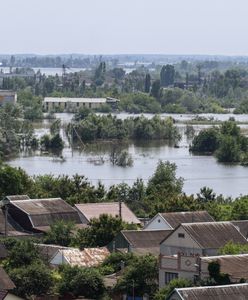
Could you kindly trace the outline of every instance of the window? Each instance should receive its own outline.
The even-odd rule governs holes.
[[[185,238],[185,237],[184,233],[178,233],[178,238]]]
[[[178,273],[165,272],[165,284],[167,284],[172,280],[178,278]]]

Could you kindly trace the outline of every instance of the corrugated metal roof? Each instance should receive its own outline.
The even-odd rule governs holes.
[[[242,278],[248,279],[248,254],[243,254],[239,255],[228,255],[209,257],[200,257],[203,262],[211,263],[209,262],[217,261],[219,264],[221,273],[225,273],[230,275],[232,279],[237,280],[241,279]]]
[[[176,289],[176,292],[180,295],[183,300],[243,300],[248,299],[248,284],[236,284],[234,285],[212,286],[202,287],[182,288]]]
[[[106,103],[106,98],[70,98],[64,97],[60,98],[56,97],[45,97],[44,100],[45,103],[53,102],[56,103],[62,102],[64,103],[68,102],[77,103]]]
[[[74,266],[89,267],[97,266],[97,265],[101,264],[110,253],[108,249],[105,247],[101,247],[103,248],[84,248],[84,250],[80,251],[79,249],[73,248],[58,250],[58,252],[60,252],[70,265]]]
[[[57,250],[66,249],[69,247],[65,247],[57,245],[45,244],[36,244],[36,246],[39,252],[45,259],[49,260],[59,251]]]
[[[10,201],[23,200],[28,200],[30,199],[28,195],[9,195],[5,197]]]
[[[204,223],[184,223],[181,225],[199,245],[203,247],[204,249],[211,248],[215,249],[223,247],[227,242],[232,241],[235,243],[244,244],[248,244],[247,240],[245,238],[231,222],[206,222]]]
[[[214,222],[215,220],[209,214],[207,211],[189,211],[185,212],[175,212],[161,213],[162,217],[167,221],[172,228],[176,228],[179,224],[184,223],[206,222]]]
[[[19,209],[28,215],[32,221],[33,227],[39,229],[40,226],[44,228],[52,224],[58,220],[71,221],[77,224],[82,223],[79,216],[77,211],[73,208],[70,205],[60,198],[52,198],[48,199],[39,199],[19,200],[11,201],[11,205],[12,205]]]
[[[119,202],[107,202],[103,203],[93,203],[79,204],[75,204],[75,206],[78,210],[81,213],[85,216],[88,221],[89,221],[94,218],[99,218],[100,215],[105,214],[110,215],[114,217],[119,216]],[[140,224],[140,221],[131,210],[127,207],[125,203],[122,203],[122,220],[128,223]]]
[[[232,224],[238,227],[241,233],[247,238],[248,238],[248,220],[239,220],[235,221],[231,221]]]
[[[1,291],[0,289],[0,300],[4,300],[6,297],[8,293],[8,292],[3,290]]]
[[[137,248],[158,248],[159,251],[159,248],[160,242],[168,236],[173,230],[126,230],[120,231],[123,235],[131,245],[132,247]]]
[[[0,269],[0,290],[11,290],[15,288],[15,285],[14,284],[8,275],[1,266]]]
[[[5,230],[5,216],[1,208],[0,211],[0,234],[4,234]],[[13,231],[15,230],[9,223],[8,221],[7,224],[8,231]]]

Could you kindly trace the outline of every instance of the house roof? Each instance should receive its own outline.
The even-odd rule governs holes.
[[[81,221],[77,211],[73,208],[70,205],[60,198],[50,198],[48,199],[39,199],[17,200],[11,201],[11,205],[19,209],[28,215],[34,228],[42,228],[50,225],[58,220],[71,221],[77,224],[82,222]]]
[[[109,256],[110,252],[109,251],[106,247],[101,247],[103,248],[84,248],[82,251],[76,248],[69,248],[56,251],[58,252],[53,256],[55,257],[59,252],[63,257],[69,264],[73,266],[90,267],[96,266],[103,262],[107,256]]]
[[[238,228],[243,235],[247,238],[248,238],[248,220],[238,220],[236,221],[231,221],[232,224],[238,227]]]
[[[209,262],[217,261],[219,264],[221,273],[225,273],[230,275],[232,279],[238,280],[242,278],[248,279],[248,254],[242,254],[238,255],[226,255],[218,256],[204,257],[200,257],[203,262],[211,263]]]
[[[6,297],[8,293],[8,291],[2,290],[0,290],[0,300],[4,300]]]
[[[186,212],[175,212],[161,213],[161,215],[165,220],[172,228],[176,228],[179,224],[183,223],[187,223],[206,222],[214,222],[215,220],[211,217],[207,211],[188,211]]]
[[[197,287],[185,288],[181,288],[175,289],[175,292],[180,296],[182,300],[235,300],[243,300],[248,299],[248,283],[243,283],[245,284],[235,284],[231,285],[213,286]]]
[[[64,103],[68,102],[77,103],[106,103],[106,98],[74,98],[60,97],[62,98],[56,97],[45,97],[44,100],[45,103],[53,102],[60,103],[58,102]]]
[[[48,260],[48,261],[54,257],[54,255],[59,251],[57,250],[68,249],[68,247],[58,246],[60,245],[43,244],[36,244],[36,246],[40,254],[44,259]]]
[[[213,248],[215,249],[223,247],[227,242],[232,241],[235,243],[244,244],[248,243],[245,238],[231,222],[205,222],[201,223],[186,223],[180,224],[194,240],[202,247],[206,249],[209,248]]]
[[[28,195],[10,195],[8,196],[5,197],[10,201],[23,200],[28,200],[30,199]]]
[[[15,288],[15,285],[14,284],[8,275],[1,266],[0,269],[0,290],[11,290]]]
[[[119,216],[119,202],[106,202],[104,203],[93,203],[79,204],[75,204],[75,206],[78,210],[79,212],[83,214],[88,221],[89,221],[94,218],[99,218],[101,214],[105,214],[110,215],[114,217]],[[140,220],[136,217],[134,213],[129,209],[125,203],[122,203],[122,220],[128,223],[140,224]]]
[[[134,249],[134,252],[136,252],[140,254],[149,253],[155,254],[155,255],[159,254],[159,248],[160,242],[168,236],[172,231],[173,230],[150,230],[152,231],[146,230],[124,230],[120,232],[122,233],[122,234]]]

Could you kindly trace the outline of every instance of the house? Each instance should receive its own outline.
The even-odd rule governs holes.
[[[213,262],[217,262],[220,266],[220,272],[224,273],[229,275],[229,278],[232,283],[239,283],[241,279],[248,279],[248,254],[234,255],[209,256],[187,255],[181,254],[180,251],[177,255],[171,256],[160,256],[160,287],[167,285],[172,278],[179,278],[188,279],[193,282],[199,281],[199,279],[204,280],[209,278],[209,274],[208,269],[209,263]]]
[[[192,260],[188,257],[200,256],[198,257],[207,256],[214,256],[218,255],[218,250],[226,244],[227,242],[232,241],[239,244],[248,244],[247,240],[231,222],[207,222],[205,223],[184,223],[180,225],[160,243],[160,253],[159,276],[159,286],[162,287],[170,282],[169,281],[180,276],[184,278],[192,277],[192,274],[186,272],[190,272],[197,276],[199,275]],[[178,255],[183,256],[182,260],[178,260]],[[185,270],[185,266],[187,266],[188,270]],[[180,261],[181,265],[177,265]]]
[[[108,257],[110,253],[108,249],[106,247],[103,247],[99,248],[85,248],[82,250],[75,248],[59,249],[55,254],[50,261],[50,265],[57,266],[63,264],[68,264],[72,266],[90,267],[94,267],[99,265],[100,264]]]
[[[12,281],[8,275],[2,267],[0,267],[0,300],[20,300],[23,298],[20,298],[12,294],[11,291],[12,290],[15,288],[15,284]]]
[[[99,218],[101,214],[105,214],[109,215],[113,217],[119,217],[121,213],[121,216],[122,220],[127,223],[140,225],[140,221],[135,215],[127,206],[125,203],[113,202],[107,202],[103,203],[93,203],[79,204],[75,204],[75,207],[79,213],[82,223],[87,224],[89,224],[90,220],[94,218]]]
[[[176,228],[179,224],[184,223],[206,222],[214,222],[214,220],[209,214],[207,211],[190,211],[185,212],[177,212],[159,213],[152,218],[146,225],[143,230],[165,230],[172,229]]]
[[[113,251],[130,252],[143,255],[148,254],[159,255],[160,249],[160,242],[168,236],[173,230],[154,230],[150,231],[136,230],[122,230],[107,247]]]
[[[79,109],[80,108],[86,108],[93,109],[100,108],[102,105],[107,104],[112,105],[116,104],[119,100],[117,99],[106,97],[108,98],[76,98],[60,97],[62,98],[54,97],[45,97],[43,103],[43,108],[47,111],[52,111],[56,110],[63,111],[74,111]]]
[[[60,220],[73,222],[77,226],[83,226],[79,216],[78,212],[66,202],[60,198],[50,198],[48,199],[38,199],[16,200],[11,200],[9,206],[8,204],[9,209],[8,211],[10,216],[25,230],[32,232],[37,233],[47,232],[50,228],[51,225]]]
[[[17,101],[17,93],[13,91],[5,90],[0,90],[0,106],[10,103],[8,104],[15,104]]]
[[[165,300],[207,300],[211,299],[216,300],[243,300],[248,299],[248,283],[242,284],[227,285],[217,286],[208,286],[198,287],[180,288],[176,288]]]
[[[42,258],[47,262],[51,260],[58,251],[59,250],[63,250],[68,248],[69,247],[59,246],[61,245],[44,244],[35,244],[36,247]]]

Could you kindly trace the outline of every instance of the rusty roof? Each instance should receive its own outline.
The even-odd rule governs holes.
[[[238,228],[243,235],[247,238],[248,238],[248,220],[234,220],[236,221],[231,221],[232,224],[238,227]]]
[[[248,244],[247,240],[245,238],[234,225],[230,222],[205,222],[201,223],[186,223],[180,224],[188,233],[202,248],[206,249],[211,248],[215,249],[223,247],[227,242],[232,241],[235,243],[244,244]]]
[[[248,283],[243,283],[245,284],[235,284],[231,285],[213,286],[197,287],[185,288],[181,288],[175,289],[175,292],[180,296],[182,300],[243,300],[248,299]],[[166,298],[169,299],[171,298]]]
[[[238,255],[224,255],[218,256],[204,257],[200,257],[203,262],[211,263],[209,262],[217,261],[219,264],[221,273],[225,273],[230,275],[230,277],[234,280],[239,280],[242,278],[248,279],[248,254],[242,254]]]
[[[82,250],[76,249],[78,248],[70,248],[59,250],[56,252],[58,253],[53,256],[55,257],[59,252],[63,257],[63,259],[67,261],[69,264],[73,266],[90,267],[96,266],[102,263],[105,259],[110,254],[109,250],[105,247],[100,247],[102,248],[85,248]]]
[[[77,211],[66,202],[60,198],[51,198],[47,199],[39,199],[17,200],[11,201],[11,205],[18,209],[19,209],[28,215],[32,224],[34,228],[38,229],[41,228],[43,229],[51,225],[58,220],[71,221],[77,224],[82,223],[79,216]]]
[[[159,248],[160,242],[168,236],[173,230],[122,230],[121,232],[122,234],[129,243],[131,247],[135,248],[134,251],[140,254],[149,253],[155,254],[159,254]]]
[[[75,204],[75,206],[78,210],[79,212],[83,214],[88,221],[89,221],[94,218],[99,218],[100,215],[105,214],[115,217],[119,216],[119,202],[106,202],[104,203],[93,203],[79,204]],[[127,223],[131,223],[138,224],[142,223],[140,221],[135,215],[127,206],[125,203],[122,203],[122,219]]]
[[[162,216],[165,220],[172,228],[176,228],[179,224],[184,223],[206,222],[213,222],[215,221],[212,217],[207,211],[189,211],[185,212],[173,212],[161,213]]]
[[[15,285],[14,284],[8,275],[1,266],[0,269],[0,290],[11,290],[15,288]]]

